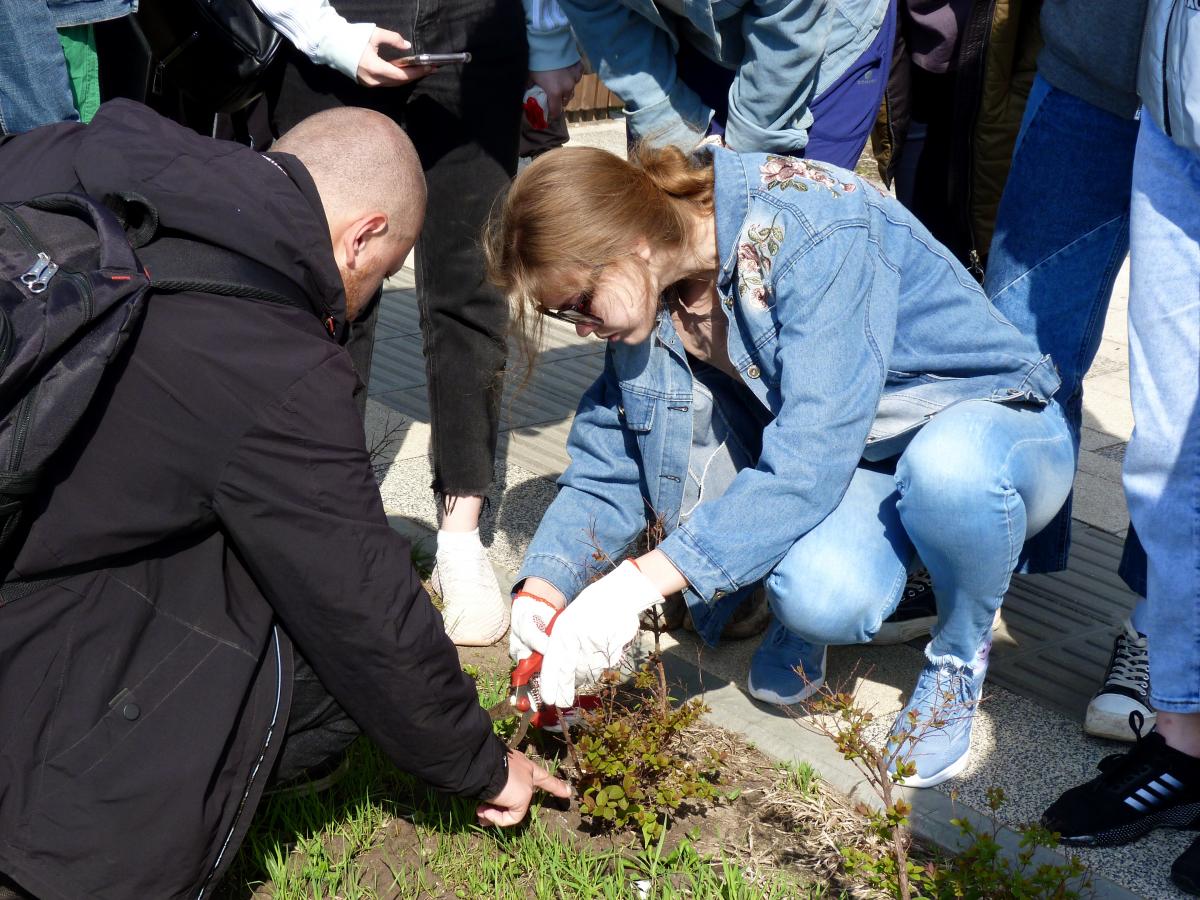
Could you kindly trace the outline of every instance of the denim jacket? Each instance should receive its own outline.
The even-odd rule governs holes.
[[[712,112],[692,89],[676,78],[675,55],[681,41],[692,40],[707,56],[738,73],[731,88],[726,138],[729,146],[742,150],[800,151],[805,145],[812,118],[808,105],[826,88],[830,86],[873,41],[887,13],[887,0],[673,0],[669,3],[651,0],[561,0],[577,37],[601,80],[624,101],[631,135],[658,145],[672,143],[690,150],[708,126]],[[675,15],[663,8],[681,8],[681,15]]]
[[[905,208],[850,172],[800,159],[714,150],[717,245],[723,261],[717,282],[719,313],[728,317],[728,356],[743,380],[774,418],[765,429],[757,466],[741,470],[723,495],[699,505],[682,525],[679,514],[691,446],[693,381],[682,343],[665,311],[651,339],[638,346],[609,345],[603,373],[581,401],[567,444],[571,462],[526,554],[520,577],[541,576],[572,599],[590,579],[597,555],[617,560],[654,515],[660,516],[667,535],[659,547],[689,581],[688,600],[699,630],[711,604],[767,575],[795,542],[837,507],[861,458],[879,460],[895,456],[931,417],[954,403],[970,399],[1047,404],[1060,384],[1051,360],[994,309],[977,283]]]

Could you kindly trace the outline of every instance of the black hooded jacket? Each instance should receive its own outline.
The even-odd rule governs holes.
[[[91,125],[53,125],[0,142],[0,201],[17,201],[53,191],[82,190],[96,197],[133,190],[150,200],[168,231],[246,254],[294,282],[321,314],[266,302],[201,294],[153,295],[136,340],[103,386],[80,430],[60,456],[54,487],[41,501],[9,577],[42,582],[31,594],[0,592],[0,870],[41,898],[168,898],[205,896],[236,851],[279,750],[290,702],[292,640],[336,699],[397,764],[437,787],[465,795],[493,796],[505,784],[504,752],[410,563],[409,545],[388,526],[365,446],[363,423],[352,399],[357,380],[346,352],[331,339],[322,317],[344,318],[345,299],[316,187],[299,161],[197,136],[136,104],[117,100],[103,106]]]

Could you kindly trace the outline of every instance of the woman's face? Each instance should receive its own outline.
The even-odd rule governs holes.
[[[544,299],[542,305],[546,310],[577,311],[599,322],[581,321],[572,323],[580,336],[594,335],[604,340],[635,345],[647,341],[655,329],[661,289],[651,269],[631,261],[614,263],[585,273],[568,289]]]

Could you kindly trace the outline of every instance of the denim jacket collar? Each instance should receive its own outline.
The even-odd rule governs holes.
[[[714,169],[714,211],[718,252],[724,252],[716,287],[724,295],[730,290],[736,269],[738,237],[749,213],[750,205],[749,185],[741,155],[717,147],[706,147],[705,151],[711,155]]]

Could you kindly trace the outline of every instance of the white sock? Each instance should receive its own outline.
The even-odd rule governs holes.
[[[476,528],[468,532],[448,531],[439,529],[437,533],[437,548],[439,552],[458,554],[463,553],[480,553],[483,549],[479,529]]]

